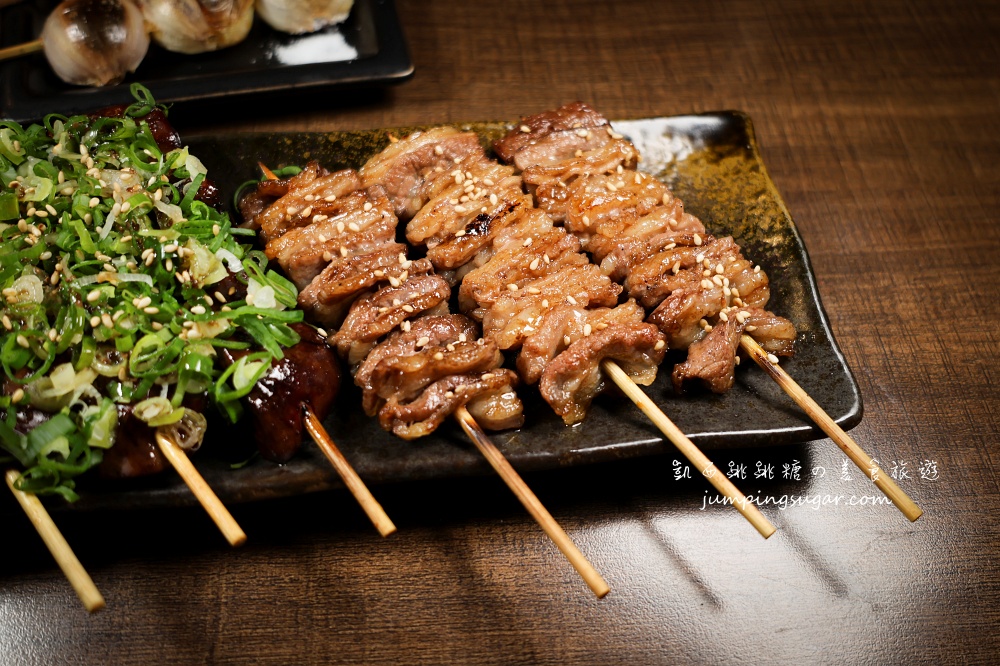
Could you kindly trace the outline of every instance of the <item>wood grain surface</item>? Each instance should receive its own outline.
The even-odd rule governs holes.
[[[250,540],[243,549],[231,551],[204,515],[194,510],[57,515],[56,519],[107,600],[107,610],[88,617],[24,517],[5,498],[0,576],[0,664],[310,663],[404,664],[995,663],[1000,649],[1000,526],[997,519],[1000,422],[1000,335],[991,319],[1000,297],[1000,15],[994,2],[637,2],[426,2],[399,0],[398,7],[417,72],[411,81],[393,89],[329,92],[207,110],[177,105],[174,116],[182,132],[352,129],[461,120],[511,118],[577,99],[588,100],[610,117],[637,117],[738,108],[752,116],[765,161],[804,238],[836,336],[862,388],[866,416],[852,434],[883,465],[926,512],[912,525],[891,505],[870,505],[871,485],[851,465],[849,481],[840,476],[846,457],[829,441],[715,455],[718,466],[747,465],[742,491],[764,497],[843,498],[836,504],[761,507],[779,531],[766,542],[730,508],[703,505],[710,488],[703,480],[676,480],[673,456],[526,475],[528,483],[613,588],[598,601],[497,478],[374,488],[399,533],[382,540],[346,491],[233,507]],[[775,480],[753,479],[758,464],[774,466]],[[800,466],[800,481],[781,479],[783,465]]]

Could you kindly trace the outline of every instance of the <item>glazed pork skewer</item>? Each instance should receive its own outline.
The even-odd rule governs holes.
[[[378,415],[382,427],[407,440],[432,433],[451,413],[475,445],[599,598],[611,589],[482,430],[481,423],[495,430],[519,426],[523,421],[521,402],[512,389],[517,375],[500,367],[503,358],[494,344],[476,336],[476,327],[465,316],[446,314],[450,289],[446,281],[433,273],[430,261],[408,259],[406,246],[394,242],[396,218],[381,186],[363,189],[357,173],[347,170],[331,174],[312,163],[288,181],[276,181],[273,173],[261,167],[268,179],[240,204],[245,219],[259,228],[267,243],[266,251],[302,289],[300,302],[321,325],[340,328],[330,339],[353,368],[356,384],[363,389],[363,405],[368,415]]]
[[[554,225],[547,214],[534,208],[514,170],[487,158],[476,135],[441,126],[393,143],[360,170],[366,185],[380,184],[389,191],[397,214],[408,220],[407,240],[427,247],[427,258],[452,281],[461,283],[459,306],[483,322],[484,334],[493,339],[501,350],[521,348],[516,366],[526,383],[539,382],[542,395],[568,425],[582,420],[593,397],[604,388],[604,376],[612,377],[709,481],[767,538],[775,528],[684,434],[635,386],[652,382],[667,345],[653,325],[642,322],[645,312],[632,300],[617,306],[621,287],[610,281],[580,250],[580,241]]]
[[[607,120],[581,102],[526,118],[494,146],[504,160],[516,165],[542,207],[564,223],[612,278],[623,282],[629,294],[654,311],[648,318],[667,334],[671,347],[688,348],[688,359],[675,368],[672,381],[679,390],[688,379],[699,379],[717,393],[732,387],[737,348],[742,348],[770,375],[875,483],[912,522],[923,512],[778,365],[778,356],[791,354],[796,334],[791,322],[764,310],[769,294],[767,275],[743,257],[733,238],[717,238],[707,234],[700,220],[683,211],[683,204],[659,181],[634,169],[640,157],[632,144],[615,132]]]

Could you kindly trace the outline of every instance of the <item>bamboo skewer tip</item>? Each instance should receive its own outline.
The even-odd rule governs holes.
[[[768,373],[778,384],[820,428],[873,482],[893,503],[909,521],[914,522],[923,515],[923,511],[898,485],[892,478],[884,473],[875,462],[819,405],[805,390],[801,388],[781,366],[773,361],[762,347],[749,336],[745,334],[741,336],[740,345],[764,371]]]
[[[396,527],[354,469],[333,441],[323,426],[320,420],[307,404],[302,404],[304,426],[309,434],[326,456],[347,487],[383,538],[396,532]]]
[[[160,449],[219,529],[230,545],[236,547],[244,544],[247,538],[245,533],[227,509],[191,462],[185,451],[171,439],[160,432],[156,432],[156,439]]]
[[[5,477],[7,485],[40,536],[88,612],[93,613],[104,608],[106,604],[102,595],[37,496],[17,489],[15,484],[20,474],[15,470],[6,470]]]
[[[464,405],[453,413],[456,419],[474,444],[540,526],[574,567],[597,597],[602,598],[610,592],[610,587],[527,485],[485,433]]]
[[[715,465],[664,413],[618,365],[612,359],[605,359],[601,364],[604,371],[634,403],[660,430],[713,486],[728,499],[732,504],[765,539],[769,538],[777,529],[736,487]]]

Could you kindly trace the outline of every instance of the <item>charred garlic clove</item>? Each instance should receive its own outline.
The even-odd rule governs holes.
[[[101,86],[120,82],[127,72],[135,71],[148,50],[149,38],[141,12],[131,0],[67,0],[56,7],[46,20],[41,36],[45,54],[52,68],[61,79],[71,84]]]
[[[139,0],[145,18],[151,29],[154,40],[165,49],[175,52],[193,54],[217,50],[239,43],[247,36],[253,22],[253,0]]]
[[[314,32],[327,26],[336,24],[345,20],[350,12],[354,0],[256,0],[257,13],[272,27],[286,33],[298,34]]]

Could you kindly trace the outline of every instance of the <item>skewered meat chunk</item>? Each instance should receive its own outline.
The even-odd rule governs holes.
[[[355,376],[355,381],[364,391],[363,407],[368,415],[373,415],[385,400],[393,397],[403,401],[413,400],[428,384],[451,375],[487,371],[500,366],[504,360],[495,344],[481,339],[476,341],[474,326],[463,315],[444,315],[416,319],[407,331],[397,331],[368,354],[377,359],[373,364],[368,357]],[[465,320],[466,324],[449,321],[454,319]]]
[[[794,343],[797,336],[794,326],[790,321],[761,308],[751,307],[742,308],[751,314],[746,323],[746,332],[752,336],[765,351],[780,356],[791,356],[794,352]]]
[[[341,212],[332,217],[313,212],[309,226],[295,228],[268,242],[265,252],[269,258],[277,260],[293,282],[303,290],[331,261],[344,261],[349,257],[372,252],[394,241],[397,221],[381,188],[371,188],[347,195]]]
[[[352,366],[359,364],[375,344],[377,340],[420,312],[432,313],[438,306],[443,306],[445,313],[451,290],[447,283],[439,276],[432,274],[410,277],[398,287],[386,287],[358,298],[352,306],[341,328],[331,339],[340,354]]]
[[[672,376],[674,387],[679,393],[683,388],[684,382],[693,379],[701,380],[713,393],[724,393],[730,389],[734,382],[734,372],[737,361],[737,351],[748,313],[740,314],[740,310],[728,309],[725,320],[721,321],[701,339],[689,345],[687,359],[675,366]]]
[[[587,151],[599,148],[612,139],[609,122],[600,114],[583,102],[574,102],[556,110],[543,112],[524,119],[515,129],[493,144],[494,150],[505,162],[514,164],[522,171],[534,165],[560,162],[574,156],[577,151]]]
[[[383,185],[393,203],[397,217],[408,220],[420,210],[435,194],[435,186],[446,183],[454,166],[469,157],[478,155],[483,152],[477,136],[471,133],[463,133],[451,127],[440,127],[412,134],[406,140],[393,143],[366,163],[359,172],[365,187],[377,183]]]
[[[641,327],[646,312],[632,299],[614,308],[601,308],[588,310],[584,308],[566,305],[561,305],[551,308],[544,316],[536,331],[524,340],[517,361],[518,370],[525,383],[532,384],[538,381],[550,361],[575,341],[615,324],[622,326]]]
[[[335,257],[319,275],[315,277],[299,295],[298,304],[309,315],[311,320],[326,326],[334,327],[339,325],[357,296],[384,281],[396,286],[410,275],[422,275],[432,271],[433,267],[427,259],[411,260],[406,257],[407,246],[396,243],[391,243],[366,254],[350,255],[346,258]]]
[[[617,138],[596,149],[585,153],[581,150],[572,157],[553,164],[540,163],[530,167],[522,173],[523,180],[533,192],[540,207],[558,221],[565,219],[571,194],[578,189],[577,179],[593,174],[608,173],[617,169],[634,168],[638,159],[638,152],[630,142]]]
[[[549,363],[541,376],[540,387],[542,395],[567,425],[582,421],[594,397],[604,389],[605,381],[600,366],[601,361],[606,358],[614,359],[637,384],[648,385],[655,379],[656,368],[663,359],[666,349],[662,334],[654,326],[647,324],[632,326],[616,324],[576,341]]]
[[[275,180],[262,182],[255,191],[241,200],[240,207],[246,226],[260,230],[265,243],[292,229],[310,224],[317,213],[331,218],[341,213],[351,204],[342,200],[346,195],[361,189],[361,179],[354,170],[343,170],[331,173],[314,161],[307,164],[301,172],[285,180]]]
[[[378,417],[383,428],[404,439],[414,439],[428,434],[437,428],[445,418],[461,406],[479,397],[480,403],[474,408],[483,420],[478,422],[483,428],[494,429],[510,427],[512,422],[518,424],[524,417],[512,416],[512,412],[519,410],[508,408],[511,403],[496,399],[498,394],[512,393],[517,380],[516,374],[512,371],[499,368],[488,372],[453,375],[437,381],[430,385],[414,400],[403,403],[392,396],[379,411]]]

